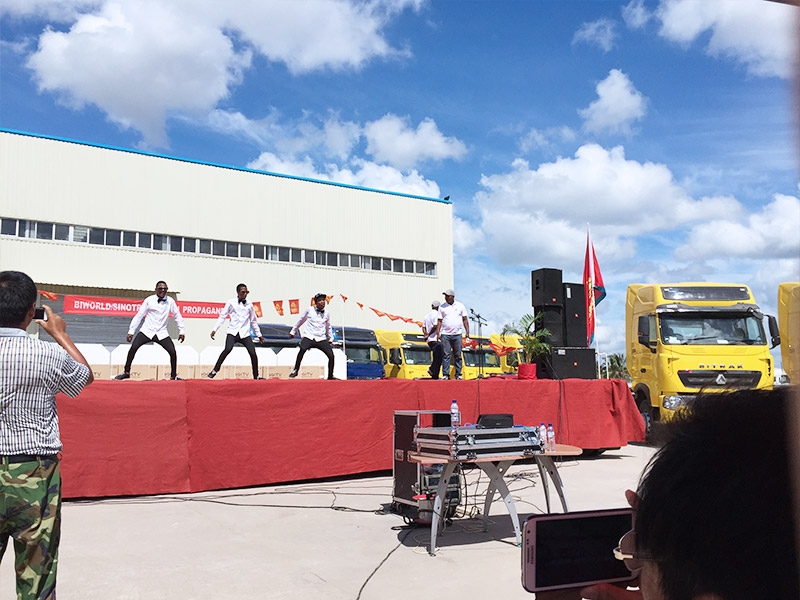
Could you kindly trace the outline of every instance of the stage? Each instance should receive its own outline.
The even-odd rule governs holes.
[[[523,380],[497,378],[465,381],[396,380],[336,381],[318,380],[279,380],[95,381],[76,398],[57,397],[63,447],[62,470],[64,498],[126,496],[205,491],[357,474],[392,469],[393,456],[393,414],[395,410],[448,410],[452,399],[457,398],[464,423],[475,422],[480,413],[512,413],[516,424],[554,423],[558,442],[588,449],[613,448],[644,439],[644,424],[625,381],[617,380]]]

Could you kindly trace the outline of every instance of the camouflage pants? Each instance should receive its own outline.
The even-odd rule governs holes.
[[[32,462],[10,463],[4,458],[0,464],[0,561],[4,553],[10,536],[14,543],[17,600],[55,600],[56,572],[61,520],[61,484],[59,462],[55,459],[41,459]]]

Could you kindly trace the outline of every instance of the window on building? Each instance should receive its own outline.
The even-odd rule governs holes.
[[[183,243],[183,252],[189,253],[193,253],[197,252],[197,246],[198,246],[196,238],[184,238]]]
[[[212,240],[212,251],[213,255],[218,256],[225,256],[225,242],[217,240]]]
[[[211,241],[209,240],[205,240],[201,239],[199,243],[199,252],[203,254],[211,254]]]
[[[392,259],[386,258],[382,258],[381,260],[382,264],[382,268],[381,270],[387,271],[391,271],[392,269]]]
[[[169,237],[161,234],[153,234],[153,249],[161,251],[168,249],[167,244],[168,238]]]
[[[278,247],[272,246],[268,246],[267,249],[268,256],[268,260],[273,261],[277,261],[278,259]]]
[[[413,261],[408,260],[404,260],[404,271],[407,273],[413,273],[414,271],[414,265]]]
[[[312,264],[315,263],[315,251],[306,249],[305,251],[304,249],[304,262]]]
[[[435,276],[436,274],[436,263],[430,263],[426,262],[425,265],[425,273],[426,275]]]
[[[77,225],[73,227],[72,242],[84,243],[87,241],[89,233],[89,227],[77,226]]]
[[[3,218],[0,222],[0,233],[3,235],[16,235],[17,231],[17,220],[13,219]]]
[[[349,254],[339,254],[338,257],[338,265],[342,267],[350,267]]]
[[[106,230],[106,237],[105,241],[106,245],[113,246],[120,246],[121,240],[121,230]]]
[[[373,257],[371,258],[372,266],[372,270],[376,270],[378,271],[382,270],[382,264],[383,260],[379,257]]]
[[[393,259],[393,271],[396,272],[403,272],[403,267],[404,261],[403,261],[399,259]]]
[[[122,237],[122,242],[123,246],[130,247],[136,247],[136,232],[124,231]]]
[[[29,229],[31,225],[30,225],[29,221],[25,220],[18,220],[18,229],[17,233],[18,237],[31,237]]]
[[[282,247],[278,247],[278,257],[279,261],[284,262],[289,262],[290,255],[289,248]]]
[[[425,263],[420,261],[416,261],[415,264],[415,273],[418,274],[424,274],[425,270]]]
[[[326,253],[327,257],[326,264],[329,266],[338,266],[338,254],[333,252],[328,252]]]
[[[240,256],[243,258],[252,258],[252,246],[254,245],[250,244],[243,243],[239,245],[240,251]]]
[[[42,222],[38,222],[36,228],[36,239],[51,240],[53,239],[53,223]]]
[[[152,248],[152,234],[148,233],[138,232],[138,247],[143,248]]]
[[[316,251],[315,254],[316,258],[315,263],[318,265],[325,265],[326,263],[326,252],[322,251]]]
[[[55,240],[69,241],[69,237],[70,229],[69,225],[61,224],[55,224]]]
[[[239,244],[235,242],[226,242],[225,244],[226,250],[225,255],[228,257],[239,257]]]
[[[265,259],[265,246],[258,244],[253,246],[253,258],[258,259]]]
[[[356,268],[360,268],[361,266],[361,256],[359,255],[350,255],[350,267]]]
[[[366,256],[362,256],[361,259],[361,264],[362,268],[367,269],[371,269],[372,267],[372,257]]]
[[[182,252],[182,246],[183,238],[179,236],[169,236],[169,250],[173,252]]]
[[[88,240],[90,244],[94,244],[103,245],[105,242],[105,230],[101,228],[93,228],[95,227],[89,229],[89,235]]]
[[[300,249],[292,248],[291,251],[291,262],[300,263],[302,262],[302,250]]]

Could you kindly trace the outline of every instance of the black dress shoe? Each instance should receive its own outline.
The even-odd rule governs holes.
[[[298,373],[296,369],[294,369],[290,372],[289,377],[290,378],[296,378],[298,375]]]
[[[126,371],[124,371],[116,376],[114,379],[117,380],[122,380],[129,379],[130,377],[130,373]]]
[[[217,375],[217,371],[215,370],[211,370],[207,375],[208,378],[212,379]]]
[[[170,377],[171,380],[175,380],[182,381],[183,379],[176,375]]]

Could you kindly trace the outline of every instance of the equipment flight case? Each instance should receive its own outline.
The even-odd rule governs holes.
[[[452,460],[472,460],[484,456],[516,456],[520,455],[531,456],[544,451],[544,445],[536,429],[522,426],[502,428],[484,428],[477,426],[466,426],[457,428],[445,427],[416,427],[414,433],[414,440],[419,454],[448,458]]]

